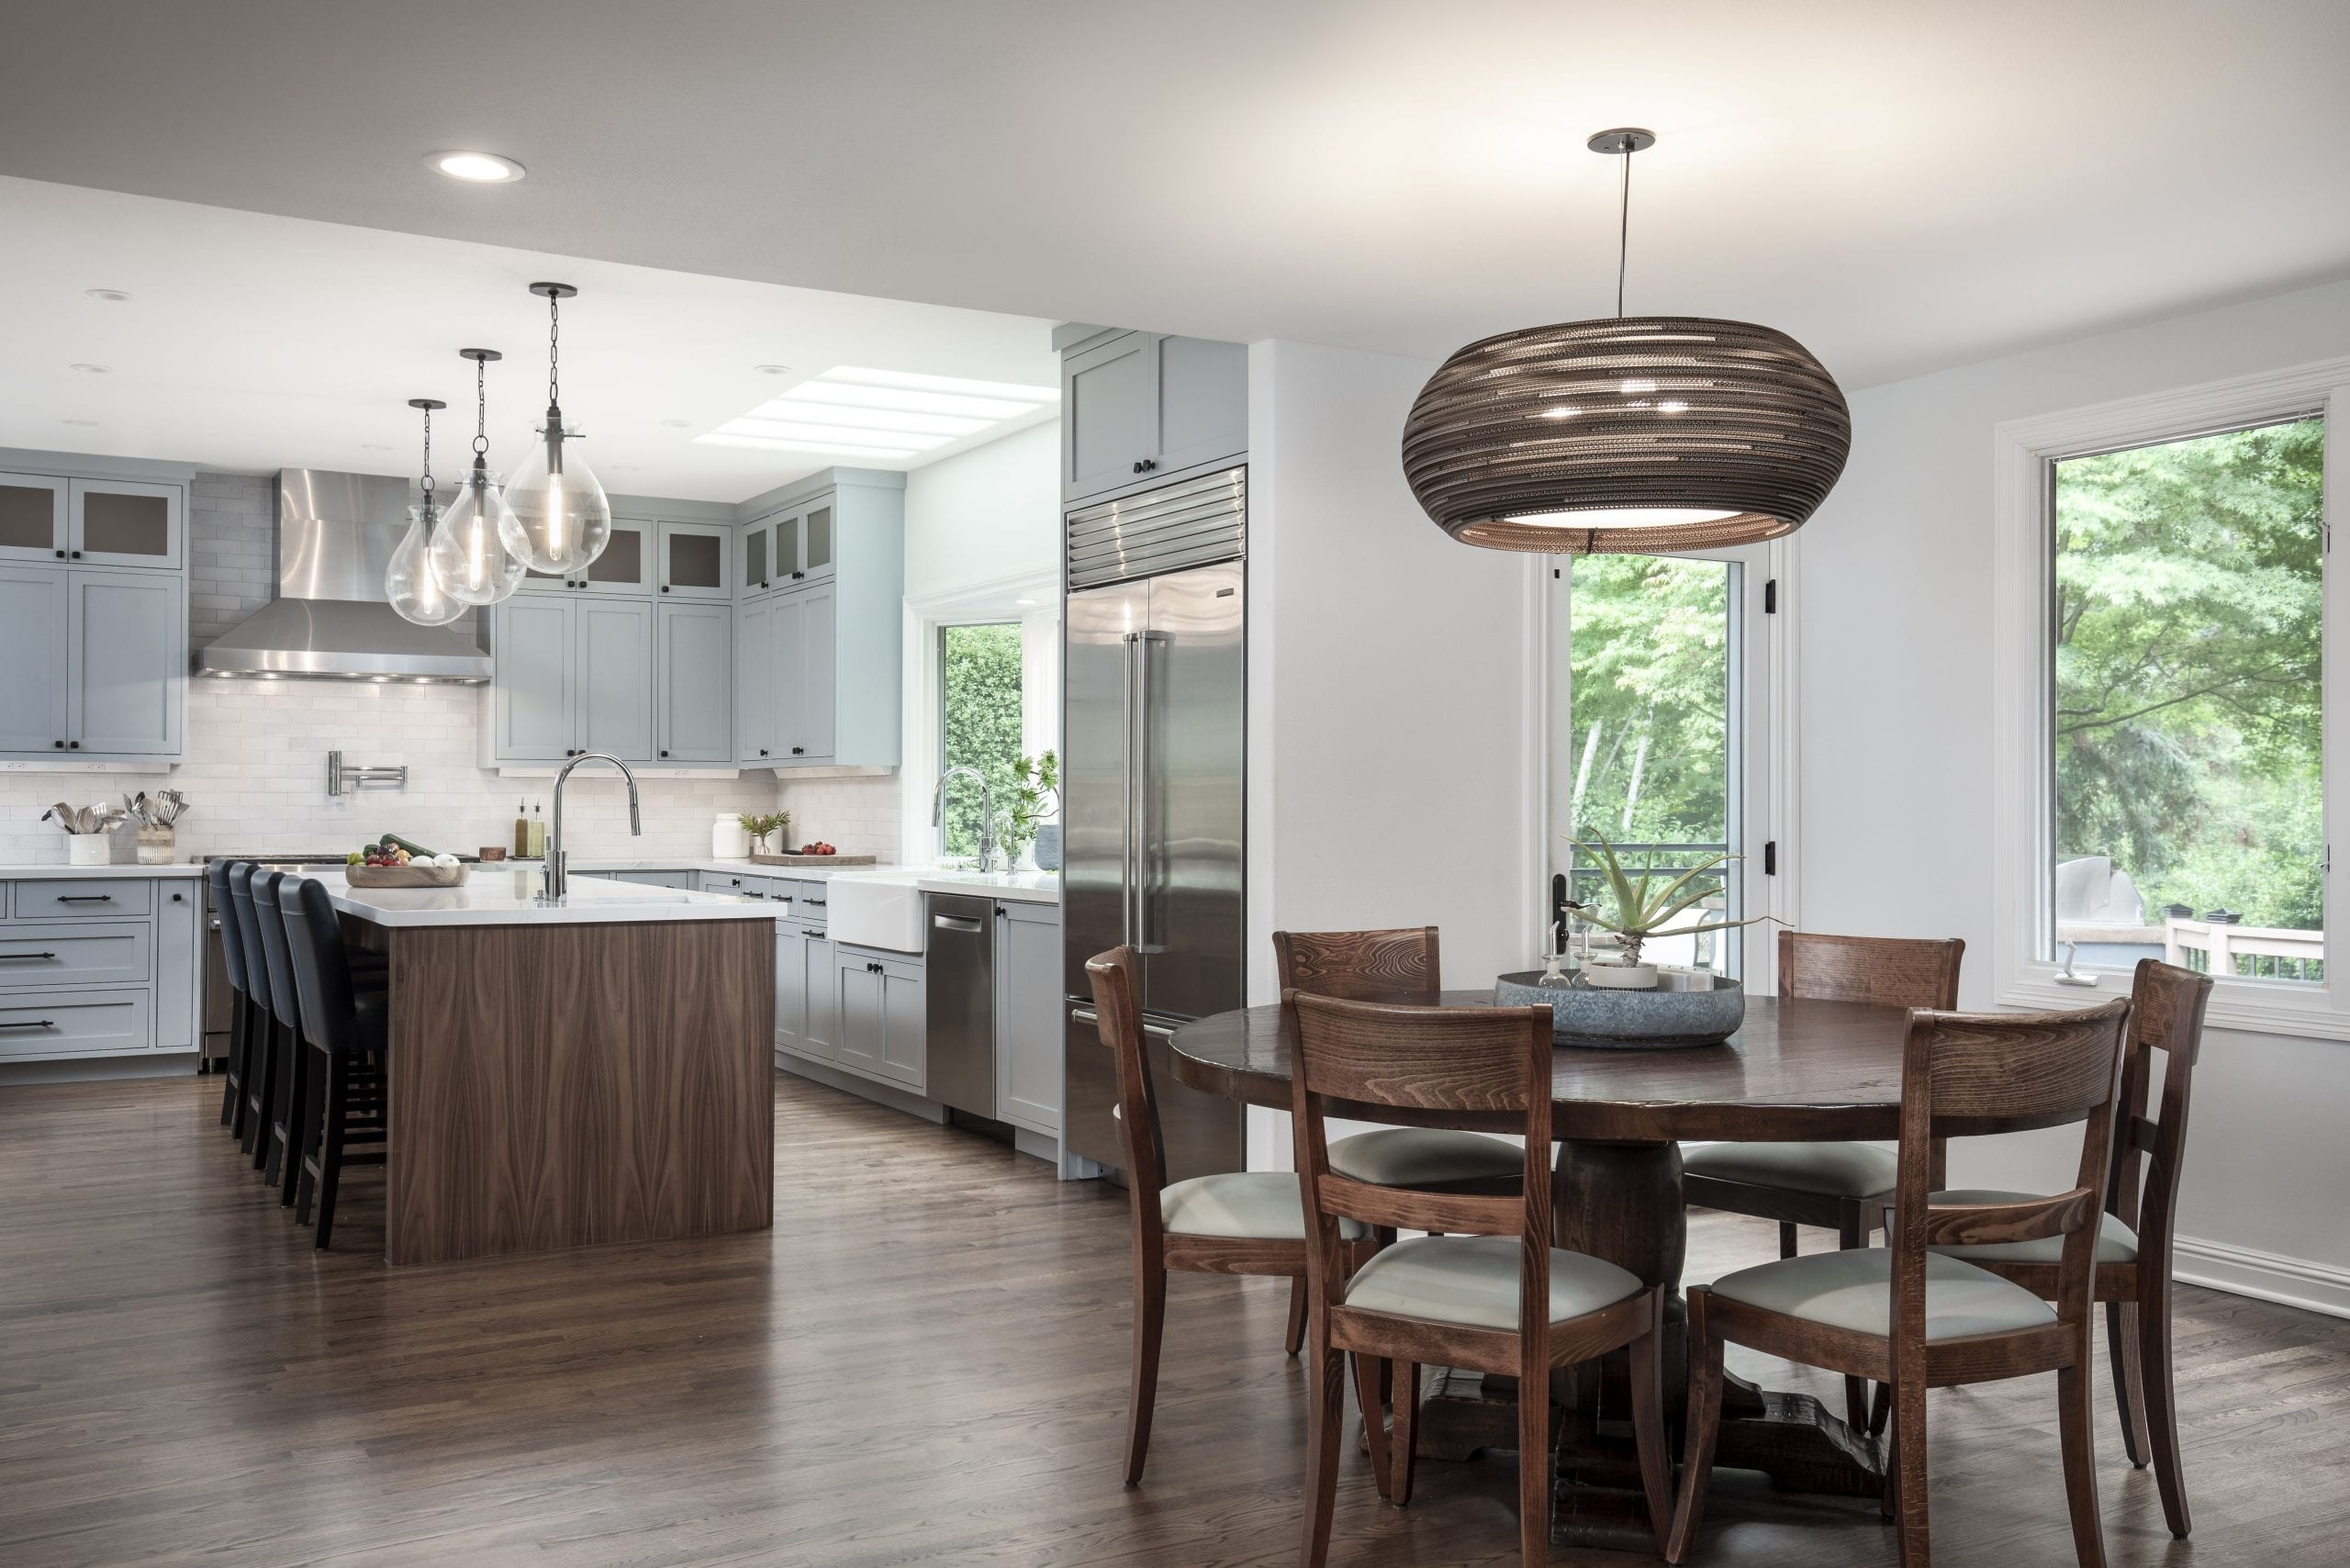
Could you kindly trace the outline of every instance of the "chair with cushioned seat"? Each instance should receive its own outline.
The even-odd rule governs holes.
[[[1402,1002],[1433,1005],[1440,1002],[1441,978],[1438,927],[1316,933],[1274,933],[1280,988],[1350,1000]],[[1376,1185],[1504,1195],[1516,1190],[1522,1157],[1518,1148],[1500,1139],[1462,1130],[1401,1126],[1383,1127],[1338,1139],[1329,1146],[1330,1167],[1340,1175]],[[1292,1299],[1289,1349],[1295,1355],[1302,1345],[1304,1300],[1302,1282]],[[1382,1245],[1394,1241],[1392,1233],[1380,1232]]]
[[[1667,1561],[1685,1562],[1703,1518],[1718,1429],[1727,1343],[1890,1385],[1893,1420],[1886,1504],[1897,1522],[1904,1568],[1922,1568],[1929,1559],[1926,1390],[2055,1371],[2063,1467],[2076,1556],[2085,1568],[2101,1568],[2104,1560],[2093,1462],[2091,1308],[2098,1202],[2109,1172],[2129,1002],[2118,1000],[2081,1012],[2027,1015],[1912,1012],[1904,1053],[1895,1217],[1886,1247],[1805,1255],[1742,1269],[1687,1293],[1690,1374],[1684,1467]],[[1936,1138],[2075,1125],[2083,1129],[2076,1186],[2065,1193],[1975,1206],[1930,1200]],[[2031,1290],[1931,1247],[2048,1240],[2060,1244],[2053,1305]]]
[[[1297,1179],[1287,1172],[1221,1172],[1166,1184],[1164,1150],[1155,1090],[1145,1054],[1133,948],[1121,946],[1087,961],[1101,1040],[1114,1059],[1119,1096],[1113,1108],[1126,1148],[1135,1262],[1135,1335],[1124,1479],[1129,1486],[1140,1484],[1148,1448],[1164,1325],[1168,1271],[1303,1279],[1307,1267],[1305,1218]],[[1344,1240],[1349,1260],[1369,1256],[1369,1230],[1355,1226]]]
[[[346,1163],[382,1163],[387,1131],[385,1073],[388,1018],[387,993],[356,984],[333,906],[324,888],[316,879],[287,878],[277,890],[282,921],[298,999],[300,1031],[310,1065],[297,1076],[301,1097],[292,1120],[297,1138],[291,1150],[297,1221],[308,1223],[313,1195],[317,1205],[315,1247],[330,1247],[341,1170]],[[364,1152],[352,1152],[353,1142],[368,1146]]]
[[[1692,1205],[1778,1221],[1782,1259],[1796,1256],[1797,1226],[1807,1225],[1835,1229],[1840,1248],[1867,1248],[1895,1186],[1895,1155],[1889,1150],[1858,1142],[1717,1143],[1684,1150],[1684,1200]],[[1778,995],[1784,1000],[1843,1001],[1947,1011],[1955,1007],[1964,942],[1957,939],[1901,939],[1830,935],[1782,930],[1778,937]],[[1866,1384],[1848,1379],[1847,1418],[1857,1428],[1868,1419]]]
[[[2180,1540],[2191,1531],[2179,1452],[2171,1352],[2171,1271],[2177,1204],[2192,1081],[2205,1012],[2214,982],[2210,977],[2149,958],[2137,964],[2112,1167],[2096,1246],[2095,1299],[2105,1302],[2108,1346],[2126,1453],[2134,1466],[2153,1464],[2167,1527]],[[2053,1298],[2064,1284],[2060,1246],[2053,1237],[1937,1249],[1937,1252],[1991,1271],[2043,1297]],[[1932,1193],[1934,1204],[2000,1204],[2036,1201],[2031,1193],[1990,1190],[1958,1190]],[[2159,1116],[2147,1114],[2155,1052],[2163,1056]]]
[[[1670,1519],[1670,1459],[1665,1447],[1660,1369],[1665,1294],[1612,1262],[1551,1247],[1552,1021],[1550,1008],[1445,1007],[1335,999],[1292,990],[1283,998],[1293,1015],[1292,1117],[1297,1163],[1310,1220],[1309,1407],[1304,1563],[1321,1568],[1330,1542],[1348,1357],[1360,1397],[1370,1363],[1400,1363],[1393,1433],[1368,1421],[1374,1472],[1399,1507],[1411,1496],[1416,1367],[1431,1363],[1516,1377],[1520,1390],[1542,1391],[1551,1372],[1628,1348],[1630,1401],[1639,1467],[1659,1541]],[[1333,1106],[1373,1105],[1432,1114],[1505,1114],[1523,1119],[1516,1190],[1504,1196],[1377,1185],[1336,1171],[1325,1125]],[[1520,1555],[1530,1565],[1548,1561],[1551,1483],[1550,1400],[1538,1394],[1517,1400]],[[1397,1242],[1350,1267],[1342,1226],[1352,1224],[1445,1232]]]

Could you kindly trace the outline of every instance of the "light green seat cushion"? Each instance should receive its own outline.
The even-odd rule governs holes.
[[[1292,1173],[1264,1171],[1215,1173],[1167,1185],[1160,1193],[1162,1226],[1169,1234],[1251,1239],[1304,1240],[1305,1233],[1300,1179]],[[1347,1240],[1361,1239],[1369,1235],[1367,1227],[1352,1220],[1340,1221],[1341,1234]]]
[[[1514,1237],[1426,1237],[1404,1240],[1377,1253],[1357,1271],[1345,1292],[1345,1304],[1351,1307],[1472,1327],[1515,1330],[1519,1327],[1520,1242]],[[1550,1253],[1550,1321],[1562,1322],[1627,1299],[1644,1289],[1637,1276],[1616,1265],[1589,1256],[1553,1249]]]
[[[2037,1240],[1937,1248],[1933,1250],[1963,1260],[2060,1263],[2064,1237],[2048,1237]],[[2138,1257],[2138,1241],[2133,1230],[2113,1215],[2101,1214],[2096,1257],[2098,1263],[2133,1263]],[[1933,1193],[1929,1200],[1933,1204],[1997,1204],[2034,1201],[2046,1195],[1992,1190],[1954,1190]],[[1889,1233],[1892,1226],[1892,1210],[1886,1209],[1884,1225]]]
[[[1723,1276],[1711,1286],[1718,1295],[1825,1326],[1883,1337],[1890,1335],[1890,1249],[1876,1248],[1819,1252],[1758,1265]],[[2030,1292],[1971,1264],[1935,1251],[1926,1254],[1926,1337],[1930,1341],[2046,1326],[2058,1320],[2053,1308]]]
[[[1517,1147],[1499,1139],[1471,1132],[1432,1128],[1387,1127],[1338,1139],[1328,1146],[1328,1164],[1333,1172],[1370,1184],[1384,1186],[1427,1186],[1457,1182],[1515,1178],[1523,1170],[1523,1153]]]
[[[1796,1142],[1789,1143],[1721,1143],[1684,1150],[1686,1173],[1828,1196],[1864,1198],[1890,1192],[1897,1182],[1897,1156],[1893,1151],[1867,1144],[1848,1142]]]

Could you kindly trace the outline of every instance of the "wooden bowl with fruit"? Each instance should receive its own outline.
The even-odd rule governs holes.
[[[464,884],[469,868],[453,855],[432,853],[403,840],[387,837],[347,857],[344,869],[348,885],[358,888],[449,888]]]

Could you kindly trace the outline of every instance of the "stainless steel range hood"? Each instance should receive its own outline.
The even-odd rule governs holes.
[[[203,675],[356,679],[378,678],[479,684],[490,678],[490,660],[467,629],[420,626],[402,619],[386,601],[384,584],[388,559],[407,530],[410,486],[403,479],[302,469],[280,471],[276,491],[277,598],[196,654],[196,667]]]

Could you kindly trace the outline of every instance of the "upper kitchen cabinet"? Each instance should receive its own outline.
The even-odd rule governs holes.
[[[0,559],[177,570],[183,562],[185,487],[177,484],[9,473],[0,474]]]
[[[658,758],[669,762],[729,762],[733,751],[733,607],[724,605],[669,601],[657,605],[655,697],[659,730]]]
[[[1247,352],[1245,345],[1164,335],[1070,328],[1063,330],[1063,487],[1065,499],[1072,500],[1154,486],[1170,476],[1229,461],[1246,453],[1248,444]]]
[[[655,606],[647,601],[519,594],[491,610],[492,682],[485,689],[484,765],[565,761],[584,752],[603,751],[632,764],[655,761]]]
[[[650,519],[616,517],[605,549],[585,567],[570,574],[527,572],[520,591],[554,593],[572,592],[632,598],[649,597],[654,593],[659,523]]]
[[[745,569],[736,635],[736,760],[749,767],[895,767],[900,760],[903,570],[903,475],[838,467],[745,504],[741,557]]]
[[[65,749],[69,725],[70,643],[69,572],[0,565],[0,754],[20,754]]]
[[[657,593],[677,599],[731,601],[733,596],[729,568],[735,531],[730,524],[664,520],[658,523]]]
[[[62,477],[0,472],[0,560],[51,562],[68,560],[70,480]]]

